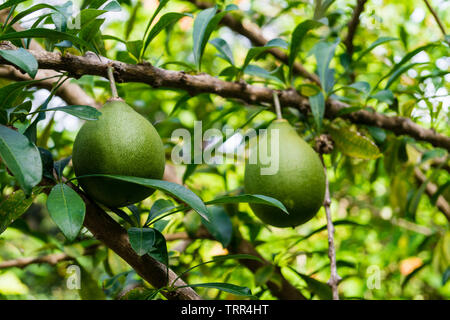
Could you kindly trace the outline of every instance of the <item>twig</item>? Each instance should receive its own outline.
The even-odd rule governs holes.
[[[360,16],[364,9],[364,6],[367,1],[368,0],[357,0],[356,6],[353,12],[353,14],[351,19],[348,24],[348,32],[346,37],[344,41],[343,41],[346,46],[347,52],[351,60],[354,50],[353,38],[354,38],[357,28],[360,22]]]
[[[446,33],[445,28],[442,22],[434,9],[433,9],[428,0],[424,0],[425,3],[429,10],[432,14],[436,21],[440,29],[444,36],[445,38],[447,34]]]
[[[334,226],[332,220],[331,209],[330,211],[331,199],[329,189],[329,183],[326,166],[324,162],[323,155],[319,154],[323,164],[325,176],[325,182],[326,186],[325,193],[324,206],[326,214],[327,221],[328,241],[328,254],[330,261],[330,278],[327,283],[332,289],[333,300],[339,300],[338,285],[342,278],[337,274],[336,252],[334,242],[334,235],[335,231]]]
[[[43,263],[53,265],[55,265],[62,261],[70,260],[74,259],[74,258],[65,253],[57,253],[36,257],[27,257],[4,261],[0,262],[0,269],[12,268],[13,267],[23,268],[29,265],[34,264],[38,264]],[[99,245],[95,244],[86,248],[83,255],[90,255],[95,253]]]

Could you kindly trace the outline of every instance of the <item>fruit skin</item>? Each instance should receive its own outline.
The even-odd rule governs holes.
[[[92,174],[112,174],[155,179],[161,179],[164,173],[165,161],[164,147],[161,139],[156,130],[151,123],[120,99],[111,99],[99,110],[103,113],[98,120],[86,122],[79,131],[74,142],[72,162],[76,176]],[[151,195],[155,190],[134,184],[106,178],[93,177],[89,178],[82,178],[78,180],[84,191],[95,200],[111,208],[120,207],[141,201]]]
[[[246,194],[260,194],[272,197],[282,202],[288,210],[288,215],[276,207],[259,204],[249,204],[257,217],[267,224],[278,227],[294,227],[304,223],[314,217],[322,205],[325,193],[325,176],[322,164],[316,152],[298,135],[293,127],[284,118],[271,123],[267,129],[267,143],[258,143],[258,151],[261,147],[265,155],[267,150],[271,150],[271,137],[275,129],[279,129],[279,148],[275,147],[279,155],[279,169],[274,175],[262,175],[260,170],[262,166],[259,156],[255,164],[248,163],[250,158],[246,161],[244,184]],[[256,152],[253,148],[250,152]]]

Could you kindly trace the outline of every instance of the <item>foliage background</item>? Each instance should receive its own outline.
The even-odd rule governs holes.
[[[363,160],[347,156],[337,148],[326,157],[332,198],[331,210],[335,221],[344,221],[336,229],[338,272],[343,279],[339,286],[341,299],[450,299],[450,234],[448,221],[421,189],[414,176],[414,168],[421,168],[435,185],[442,186],[450,180],[448,170],[436,168],[435,161],[447,156],[445,150],[382,130],[359,125],[358,130],[376,142],[383,155],[375,160]],[[82,290],[69,290],[66,286],[66,267],[73,262],[65,261],[55,265],[33,264],[25,268],[0,269],[0,297],[4,299],[75,299],[98,298],[115,299],[131,288],[148,287],[127,264],[107,248],[101,247],[91,256],[81,256],[81,247],[93,241],[85,228],[75,243],[69,243],[50,219],[45,203],[47,195],[39,194],[25,214],[0,235],[0,261],[63,251],[76,257],[76,263],[82,266]],[[389,1],[373,0],[366,4],[354,41],[355,57],[380,37],[394,37],[398,39],[383,44],[364,56],[353,68],[357,81],[367,81],[372,87],[411,50],[443,38],[423,1]],[[330,275],[326,230],[304,237],[327,223],[323,207],[314,220],[294,229],[279,229],[262,225],[246,203],[215,208],[227,213],[236,229],[269,261],[281,267],[285,278],[309,298],[320,298],[320,292],[289,268],[325,283]],[[173,129],[181,127],[192,129],[194,120],[201,120],[217,128],[264,127],[276,116],[270,110],[262,111],[247,125],[248,118],[259,108],[207,94],[192,97],[170,116],[172,110],[183,95],[184,91],[155,89],[140,83],[119,84],[119,95],[154,124],[166,144],[168,158],[172,147],[170,136]],[[390,88],[396,101],[370,99],[370,104],[377,112],[410,117],[422,125],[448,136],[450,60],[448,46],[440,45],[418,53],[409,62],[419,63],[401,75]],[[245,17],[261,27],[267,39],[280,37],[287,41],[296,25],[313,16],[314,6],[307,1],[242,1],[235,1]],[[174,70],[186,70],[186,65],[167,63],[177,61],[195,67],[192,46],[193,18],[185,17],[152,41],[144,57],[151,64]],[[227,262],[205,265],[191,271],[185,278],[188,283],[225,282],[248,287],[261,299],[274,299],[265,283],[272,273],[269,267],[254,274],[236,261]],[[236,165],[200,166],[185,180],[186,186],[206,201],[228,192],[239,191],[243,184],[243,163]],[[120,1],[122,11],[107,13],[100,32],[104,35],[113,35],[125,40],[141,39],[149,18],[158,5],[158,1]],[[47,114],[47,118],[39,123],[37,145],[50,150],[55,160],[71,156],[73,141],[82,121],[68,114],[57,112]],[[345,37],[355,1],[335,1],[326,13],[331,26],[313,30],[304,41],[298,58],[309,71],[316,70],[316,59],[309,52],[320,41]],[[168,241],[171,268],[178,273],[199,263],[228,252],[219,241],[206,239]],[[211,36],[225,39],[232,49],[236,64],[241,65],[251,45],[247,39],[221,25]],[[108,82],[103,78],[86,75],[75,81],[100,104],[110,97]],[[179,213],[168,218],[163,234],[172,234],[186,230],[200,223],[192,213]],[[345,47],[341,42],[330,65],[337,71],[335,88],[352,83],[345,60]],[[217,76],[228,64],[217,56],[217,50],[208,43],[202,61],[202,71]],[[104,40],[104,51],[109,58],[136,64],[124,44],[113,40]],[[285,115],[304,137],[313,144],[313,121],[299,116],[294,110],[287,109]],[[0,172],[2,196],[5,200],[19,186],[2,165]],[[170,1],[162,12],[198,12],[195,6],[185,1]],[[431,1],[446,27],[450,29],[450,1]],[[354,106],[364,102],[362,94],[350,88],[335,93]],[[28,98],[36,109],[48,97],[48,90],[29,88]],[[198,294],[207,299],[235,299],[239,297],[213,289],[198,289]],[[281,64],[268,54],[253,63],[267,70],[273,70]],[[142,220],[156,199],[167,198],[163,193],[157,192],[140,204]],[[259,77],[244,75],[246,81],[260,85],[278,86]],[[380,271],[379,289],[370,286],[371,276]],[[27,1],[18,5],[17,13],[40,1]],[[28,28],[40,14],[36,13],[21,22]],[[55,96],[48,107],[62,106],[66,102]],[[297,76],[293,86],[300,89],[307,81]],[[450,201],[450,190],[446,187],[441,194]],[[74,176],[69,165],[63,173],[68,177]],[[187,166],[177,166],[180,179]],[[62,5],[65,1],[45,1],[55,5]],[[0,79],[0,86],[8,85],[10,80]],[[136,297],[143,292],[135,288]]]

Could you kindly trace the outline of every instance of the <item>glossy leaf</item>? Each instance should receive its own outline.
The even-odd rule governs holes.
[[[288,214],[289,214],[285,206],[278,200],[274,198],[268,196],[255,194],[254,195],[250,194],[243,194],[245,195],[231,196],[226,196],[217,198],[210,201],[206,202],[206,204],[216,204],[239,203],[255,203],[268,205],[276,207]]]
[[[155,243],[155,230],[152,228],[137,228],[133,227],[128,229],[128,233],[131,246],[136,253],[140,256],[147,254],[152,248]]]
[[[0,124],[0,156],[4,163],[6,165],[17,180],[19,184],[28,196],[31,192],[32,188],[40,182],[42,178],[42,164],[39,151],[35,145],[33,144],[23,135],[14,130]]]
[[[26,50],[22,48],[15,50],[0,50],[0,56],[4,59],[8,61],[30,75],[31,79],[35,77],[38,70],[38,64],[34,56]]]
[[[348,156],[357,158],[370,160],[371,159],[375,159],[381,156],[378,147],[371,140],[357,132],[353,131],[348,128],[337,128],[330,126],[328,130],[332,137],[335,144],[342,153]]]
[[[312,115],[313,113],[314,120],[318,130],[320,132],[322,128],[322,124],[325,111],[325,101],[322,91],[317,94],[309,97],[309,99]]]
[[[59,183],[52,188],[47,200],[47,207],[52,219],[69,241],[75,240],[83,225],[86,210],[84,201],[81,198],[75,191],[68,186],[62,183]]]
[[[38,111],[41,112],[62,111],[69,114],[84,120],[98,120],[101,114],[101,112],[95,108],[85,105],[68,105],[70,106],[65,106],[52,108]]]
[[[202,223],[213,237],[222,244],[225,249],[230,243],[232,238],[233,229],[231,220],[226,211],[221,207],[217,207],[215,206],[210,208],[210,213],[211,213],[209,222],[202,219]]]
[[[193,287],[191,288],[199,287],[217,289],[226,292],[241,296],[246,296],[250,297],[253,296],[250,289],[249,288],[225,283],[212,282],[210,283],[190,284],[191,285],[181,286],[184,287]],[[177,287],[180,288],[182,287]]]
[[[10,195],[0,203],[0,234],[4,232],[8,226],[12,223],[23,214],[24,214],[31,205],[33,201],[32,197],[27,198],[22,190],[18,190]]]
[[[289,79],[292,79],[293,73],[293,66],[296,58],[301,48],[302,42],[308,32],[309,31],[319,27],[323,24],[315,20],[305,20],[296,26],[293,32],[292,32],[290,48],[289,57],[289,64],[288,62],[289,70]]]
[[[145,52],[152,40],[163,30],[170,25],[174,23],[180,19],[186,16],[191,16],[190,14],[171,12],[162,16],[151,30],[146,39],[145,44],[143,50]]]
[[[161,190],[183,201],[184,202],[197,212],[200,216],[209,221],[209,214],[208,210],[202,200],[194,193],[188,189],[181,185],[167,181],[134,177],[117,175],[99,174],[93,175],[85,175],[90,177],[94,176],[101,177],[105,177],[123,181],[133,183],[147,187],[156,189]]]
[[[222,58],[228,62],[233,66],[234,66],[234,60],[232,51],[228,44],[224,39],[220,38],[216,38],[209,41],[219,52],[220,53],[220,57]]]

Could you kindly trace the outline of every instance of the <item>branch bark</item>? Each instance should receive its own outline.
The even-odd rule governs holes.
[[[289,89],[280,91],[239,82],[227,82],[207,74],[189,75],[184,72],[161,69],[147,64],[132,65],[102,57],[98,58],[95,54],[89,53],[84,56],[79,56],[68,54],[63,56],[59,53],[30,50],[37,60],[41,69],[62,70],[77,78],[87,74],[101,76],[107,78],[107,71],[109,66],[113,67],[116,80],[120,82],[137,82],[146,83],[155,88],[182,89],[193,95],[204,93],[211,93],[226,98],[239,99],[251,104],[273,104],[273,93],[278,93],[280,103],[284,108],[289,106],[297,108],[303,113],[309,113],[309,103],[307,98],[300,95],[295,90]],[[399,117],[392,117],[365,110],[361,110],[342,116],[355,123],[375,126],[389,130],[398,135],[405,134],[419,140],[426,141],[437,147],[441,147],[450,151],[450,137],[439,134],[433,130],[424,128],[407,118]],[[347,108],[346,104],[330,99],[327,103],[326,117],[332,119],[336,117],[341,110]],[[12,45],[3,43],[0,49],[13,49]],[[9,65],[7,61],[0,59],[0,63]]]
[[[425,3],[427,7],[433,16],[435,20],[439,27],[439,28],[444,36],[445,37],[447,36],[446,31],[444,26],[442,22],[436,12],[430,4],[428,0],[424,0]]]
[[[360,16],[364,9],[364,6],[367,1],[368,0],[357,0],[357,2],[351,19],[348,24],[348,32],[346,37],[344,41],[343,41],[346,46],[347,53],[351,59],[352,55],[353,57],[354,47],[353,40],[358,26],[360,22]]]

